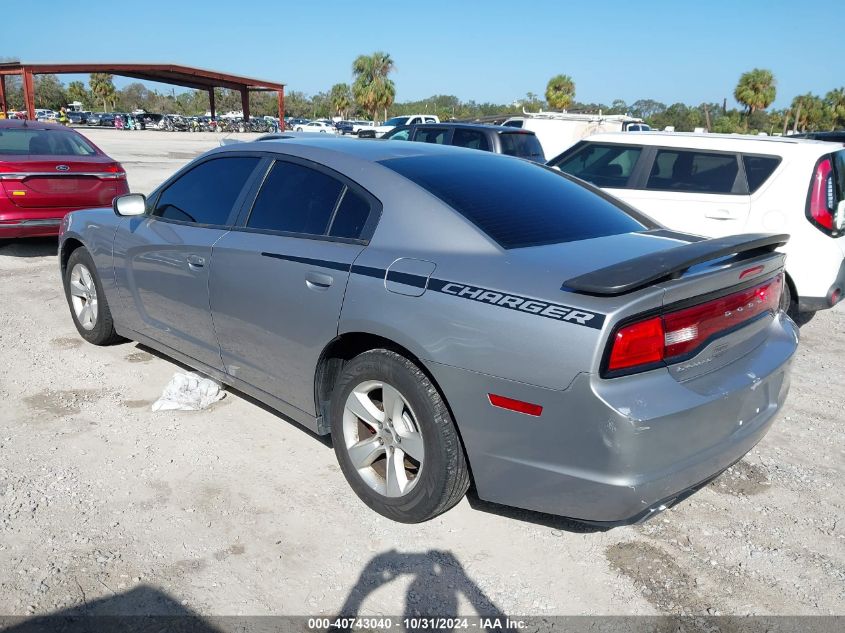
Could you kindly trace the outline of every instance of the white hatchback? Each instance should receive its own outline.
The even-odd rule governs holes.
[[[784,250],[787,254],[784,305],[794,317],[832,307],[842,299],[845,288],[845,150],[840,144],[776,137],[644,132],[593,135],[549,161],[548,165],[598,186],[669,228],[709,237],[761,232],[791,234]]]

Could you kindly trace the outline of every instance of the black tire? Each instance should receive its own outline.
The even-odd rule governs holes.
[[[85,247],[79,247],[71,253],[65,271],[63,283],[66,297],[74,324],[81,337],[90,343],[101,346],[114,344],[123,340],[115,331],[112,316],[106,300],[105,294],[94,263],[90,254]],[[80,321],[74,308],[70,287],[72,272],[77,265],[82,265],[89,271],[96,290],[97,306],[97,316],[92,328],[87,330]]]
[[[470,484],[469,473],[462,445],[447,407],[435,386],[418,366],[400,354],[387,349],[376,349],[364,353],[349,361],[340,376],[332,394],[330,410],[333,445],[341,469],[352,489],[365,504],[383,516],[402,523],[416,523],[428,520],[448,510],[463,498]],[[396,388],[414,411],[425,451],[424,463],[418,474],[419,479],[406,494],[395,497],[382,495],[367,484],[352,463],[347,450],[343,427],[344,408],[348,397],[357,386],[369,380],[384,382]]]
[[[810,311],[799,311],[797,299],[793,295],[789,281],[785,281],[780,306],[787,314],[799,327],[805,325],[814,318],[816,312]]]

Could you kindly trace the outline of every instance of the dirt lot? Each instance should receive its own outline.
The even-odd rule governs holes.
[[[646,525],[602,531],[585,528],[562,519],[494,507],[470,498],[442,517],[417,527],[391,523],[368,510],[348,489],[328,444],[244,397],[233,393],[205,413],[152,413],[150,407],[178,365],[132,343],[102,349],[83,343],[73,327],[59,282],[54,240],[36,240],[0,247],[0,614],[45,614],[107,598],[105,609],[139,613],[174,613],[183,608],[206,614],[334,614],[345,605],[363,615],[425,612],[446,615],[500,612],[510,615],[695,613],[726,614],[845,614],[845,414],[841,403],[845,387],[845,311],[824,312],[804,327],[787,407],[771,433],[743,461],[690,499]],[[146,192],[193,155],[216,144],[215,135],[93,131],[89,136],[126,166],[133,190]]]

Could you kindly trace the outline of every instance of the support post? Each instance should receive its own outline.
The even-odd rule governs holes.
[[[280,122],[279,127],[279,131],[285,131],[285,123],[284,119],[285,115],[285,101],[284,88],[283,88],[277,92],[278,100],[279,118]]]
[[[7,112],[6,91],[6,85],[5,81],[6,79],[5,75],[0,75],[0,111],[5,118]]]
[[[35,120],[35,113],[34,90],[33,75],[31,71],[24,69],[23,72],[23,80],[24,100],[28,118],[30,120]]]
[[[213,120],[216,120],[216,110],[215,95],[214,86],[208,90],[209,95],[210,115]]]
[[[243,117],[245,122],[248,122],[250,118],[249,103],[249,93],[248,89],[244,87],[240,89],[241,94]]]

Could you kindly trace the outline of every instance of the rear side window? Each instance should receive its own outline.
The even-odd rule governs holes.
[[[501,144],[503,154],[529,159],[538,162],[545,162],[545,156],[541,145],[535,134],[519,133],[500,133],[499,137]]]
[[[721,194],[732,193],[738,172],[737,155],[665,149],[657,152],[647,183],[647,189]]]
[[[599,187],[618,188],[625,188],[642,151],[642,147],[608,144],[584,143],[580,148],[576,149],[574,153],[562,156],[552,165],[557,167],[564,172],[589,182]]]
[[[773,156],[757,156],[743,155],[743,161],[749,193],[753,193],[762,186],[771,175],[780,163],[780,158]]]
[[[473,149],[488,151],[490,150],[489,143],[485,134],[480,131],[475,130],[456,128],[453,135],[452,145]]]
[[[329,236],[353,239],[359,239],[369,216],[371,208],[370,203],[357,193],[347,188],[343,194],[343,197],[330,227]]]
[[[645,226],[615,204],[557,172],[526,161],[514,161],[492,153],[476,152],[469,155],[417,156],[384,160],[381,164],[391,169],[432,193],[465,217],[504,248],[509,249],[580,240],[644,230]]]
[[[324,235],[326,231],[344,185],[330,176],[319,171],[294,163],[276,161],[267,176],[256,199],[247,222],[247,227],[265,230],[313,235]]]
[[[446,144],[448,139],[449,129],[447,128],[418,128],[414,139],[415,141],[438,144]]]
[[[73,132],[60,130],[16,129],[0,129],[0,155],[37,155],[60,156],[93,156],[97,153],[93,146],[81,135]]]
[[[201,224],[226,225],[229,215],[243,188],[259,161],[257,157],[224,157],[203,162],[180,177],[165,189],[159,197],[152,215],[165,219]]]

